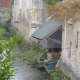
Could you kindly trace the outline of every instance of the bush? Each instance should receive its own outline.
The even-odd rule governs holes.
[[[59,69],[55,69],[55,70],[51,72],[46,74],[45,76],[45,80],[65,80],[65,78],[68,80],[70,79],[67,79],[64,75]]]
[[[80,7],[80,0],[63,0],[63,3],[59,1],[62,1],[60,0],[46,0],[47,5],[46,3],[46,9],[49,17],[53,15],[59,19],[56,20],[64,20],[66,17],[67,20],[72,19],[73,22],[75,22],[79,20],[80,20],[80,9],[79,11]],[[62,12],[62,13],[61,14],[61,12]]]
[[[47,4],[55,6],[58,2],[63,1],[61,0],[46,0],[46,2]]]
[[[39,55],[40,54],[45,51],[44,50],[44,49],[38,45],[34,42],[25,41],[23,37],[22,36],[22,40],[21,38],[20,41],[18,43],[19,47],[20,47],[22,52],[20,56],[21,59],[27,62],[32,65],[36,65],[33,67],[41,66],[41,63],[40,65],[38,64],[37,63],[37,59]]]
[[[52,73],[51,71],[50,77],[51,75],[51,79],[57,80],[61,80],[65,77],[64,76],[61,71],[53,71]]]
[[[9,19],[5,21],[0,23],[0,28],[2,28],[6,30],[8,32],[10,30],[8,30],[11,26],[11,19]]]
[[[14,70],[12,70],[13,61],[15,58],[12,53],[12,51],[16,44],[20,38],[18,35],[13,36],[15,37],[11,37],[9,41],[6,41],[2,39],[0,41],[0,80],[10,80],[10,79],[14,74]],[[1,33],[0,34],[2,33],[3,29],[0,29]]]

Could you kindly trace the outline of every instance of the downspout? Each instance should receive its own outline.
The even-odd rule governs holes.
[[[65,14],[64,26],[64,35],[62,39],[63,39],[63,41],[62,52],[64,55],[61,55],[62,58],[65,59],[64,56],[65,54],[64,53],[66,53],[66,23],[67,19],[66,21],[66,16]]]
[[[66,19],[66,14],[65,17],[65,39],[64,44],[64,48],[66,48],[66,24],[67,26],[66,22],[67,20]]]
[[[21,0],[20,1],[19,7],[21,11],[22,1]]]

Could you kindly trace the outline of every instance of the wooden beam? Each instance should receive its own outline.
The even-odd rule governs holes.
[[[44,40],[50,36],[61,28],[63,27],[61,26],[56,29],[51,33],[44,38],[42,39]]]
[[[62,43],[62,41],[50,38],[46,38],[56,43],[61,45]]]

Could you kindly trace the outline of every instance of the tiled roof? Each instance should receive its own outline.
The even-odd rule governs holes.
[[[57,21],[59,22],[55,21],[55,18],[48,21],[48,22],[41,27],[35,32],[32,34],[32,37],[39,39],[41,39],[41,40],[45,38],[47,36],[53,32],[55,31],[53,30],[55,30],[60,27],[61,27],[62,23],[63,22]]]

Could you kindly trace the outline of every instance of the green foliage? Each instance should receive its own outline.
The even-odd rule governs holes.
[[[4,30],[5,29],[1,29],[0,27],[0,36],[3,34]]]
[[[12,70],[13,61],[15,58],[12,52],[13,49],[20,38],[18,35],[13,36],[15,37],[11,37],[9,41],[6,41],[1,39],[0,42],[0,80],[10,80],[10,79],[14,74],[14,70]],[[0,30],[2,34],[2,30],[4,29],[0,29]]]
[[[61,71],[53,71],[53,73],[52,71],[50,75],[52,79],[57,80],[63,80],[61,79],[65,77],[64,76]]]
[[[11,27],[11,19],[9,19],[5,21],[0,23],[0,28],[2,28],[6,30],[6,31],[10,31],[7,29]]]
[[[29,63],[30,64],[35,65],[35,67],[41,67],[42,65],[41,64],[37,64],[37,58],[39,55],[40,54],[45,51],[44,50],[44,49],[38,45],[34,42],[25,41],[23,38],[22,36],[22,38],[18,43],[19,47],[21,48],[22,52],[20,56],[20,58],[24,61]]]
[[[9,19],[3,22],[0,22],[0,28],[6,30],[4,31],[1,30],[0,32],[4,32],[3,33],[0,37],[0,38],[4,38],[8,40],[9,39],[11,35],[9,30],[11,26],[11,19]]]
[[[49,73],[45,76],[45,80],[65,80],[64,77],[65,77],[63,73],[60,71],[55,69],[55,70]]]
[[[58,2],[63,1],[61,0],[46,0],[46,2],[47,4],[55,6]]]
[[[48,0],[47,5],[46,5],[46,9],[48,14],[49,14],[47,15],[48,17],[53,15],[58,18],[59,21],[61,19],[61,20],[64,20],[65,19],[65,15],[67,20],[68,20],[71,18],[73,20],[73,22],[76,22],[77,21],[80,20],[80,0],[64,0],[64,2],[63,3],[58,0]],[[55,4],[54,4],[55,3]],[[54,6],[53,6],[54,5]]]

